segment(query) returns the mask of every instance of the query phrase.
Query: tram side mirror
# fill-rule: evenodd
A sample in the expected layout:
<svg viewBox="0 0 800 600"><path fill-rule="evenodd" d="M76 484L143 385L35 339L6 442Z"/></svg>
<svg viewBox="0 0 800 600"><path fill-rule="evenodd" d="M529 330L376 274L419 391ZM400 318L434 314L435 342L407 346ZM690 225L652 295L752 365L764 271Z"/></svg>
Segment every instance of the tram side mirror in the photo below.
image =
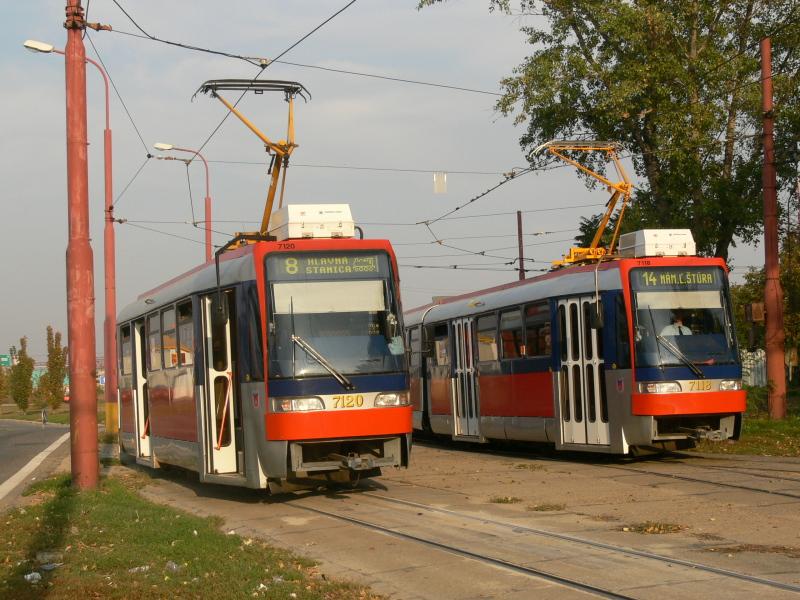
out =
<svg viewBox="0 0 800 600"><path fill-rule="evenodd" d="M595 302L590 304L590 309L589 324L592 329L602 329L604 325L603 315L602 310L602 304L599 302Z"/></svg>
<svg viewBox="0 0 800 600"><path fill-rule="evenodd" d="M422 349L422 356L426 358L433 357L435 354L435 339L434 326L430 325L423 326Z"/></svg>

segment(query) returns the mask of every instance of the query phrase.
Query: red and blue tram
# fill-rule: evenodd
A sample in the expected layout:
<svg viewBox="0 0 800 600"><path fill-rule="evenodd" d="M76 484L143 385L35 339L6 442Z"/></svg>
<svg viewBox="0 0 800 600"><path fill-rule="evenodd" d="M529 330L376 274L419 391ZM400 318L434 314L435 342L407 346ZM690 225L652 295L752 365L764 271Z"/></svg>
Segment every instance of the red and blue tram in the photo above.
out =
<svg viewBox="0 0 800 600"><path fill-rule="evenodd" d="M146 466L172 465L198 472L201 481L282 491L380 475L381 468L408 466L411 447L411 412L396 261L389 241L356 239L281 239L256 236L219 251L213 260L143 295L121 311L118 318L120 446Z"/></svg>
<svg viewBox="0 0 800 600"><path fill-rule="evenodd" d="M413 353L409 356L414 430L465 441L512 440L553 443L556 449L622 454L692 448L698 439L739 439L746 400L742 385L742 371L730 301L726 264L721 259L653 253L648 243L595 263L564 267L541 276L440 301L406 312L406 341Z"/></svg>

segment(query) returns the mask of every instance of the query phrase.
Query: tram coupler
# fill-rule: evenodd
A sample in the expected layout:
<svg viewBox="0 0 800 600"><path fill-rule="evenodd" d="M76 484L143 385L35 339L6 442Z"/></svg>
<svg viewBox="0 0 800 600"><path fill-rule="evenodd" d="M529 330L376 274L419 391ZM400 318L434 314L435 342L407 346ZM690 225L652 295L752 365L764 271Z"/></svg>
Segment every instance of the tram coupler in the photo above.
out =
<svg viewBox="0 0 800 600"><path fill-rule="evenodd" d="M719 430L713 430L705 428L697 428L690 437L700 440L705 439L709 441L722 441L727 440L730 436L727 431Z"/></svg>
<svg viewBox="0 0 800 600"><path fill-rule="evenodd" d="M374 457L362 457L355 453L351 453L346 456L337 454L328 454L329 458L337 460L341 462L342 466L349 469L358 471L371 469L375 467Z"/></svg>

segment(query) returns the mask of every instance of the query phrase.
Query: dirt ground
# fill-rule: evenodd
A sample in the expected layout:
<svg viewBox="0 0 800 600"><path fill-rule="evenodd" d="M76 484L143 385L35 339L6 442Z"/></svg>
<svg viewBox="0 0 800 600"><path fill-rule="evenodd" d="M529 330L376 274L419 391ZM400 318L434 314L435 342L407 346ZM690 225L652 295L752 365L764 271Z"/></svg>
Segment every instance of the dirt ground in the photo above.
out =
<svg viewBox="0 0 800 600"><path fill-rule="evenodd" d="M745 545L759 547L765 552L780 549L800 556L800 499L723 487L621 470L616 466L654 472L660 472L735 485L787 492L800 497L800 459L765 457L740 457L720 459L717 455L654 458L643 461L613 460L570 455L569 461L521 458L517 453L506 454L452 449L447 450L418 444L413 448L412 465L408 470L384 472L384 479L457 492L476 505L508 504L507 509L530 516L534 514L567 529L598 528L617 532L627 527L631 535L645 523L666 525L653 528L652 534L664 529L695 537L704 547L730 550ZM795 481L758 478L729 470L754 463L764 473L777 469L791 471L783 474ZM691 465L722 465L720 470L699 469Z"/></svg>

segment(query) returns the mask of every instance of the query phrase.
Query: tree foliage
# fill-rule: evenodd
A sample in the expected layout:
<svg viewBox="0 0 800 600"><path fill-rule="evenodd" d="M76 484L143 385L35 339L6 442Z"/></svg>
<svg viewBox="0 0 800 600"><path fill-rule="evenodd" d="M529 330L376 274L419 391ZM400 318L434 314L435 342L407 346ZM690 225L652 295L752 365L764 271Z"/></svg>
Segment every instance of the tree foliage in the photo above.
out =
<svg viewBox="0 0 800 600"><path fill-rule="evenodd" d="M621 142L630 153L638 181L622 228L624 232L644 228L692 228L700 254L728 257L729 248L738 240L751 243L761 231L762 112L759 41L771 37L775 107L776 159L779 169L779 187L787 187L795 166L783 164L800 139L800 107L797 78L800 67L800 7L794 0L697 0L681 2L662 0L519 0L522 21L536 24L522 28L534 50L502 83L505 92L495 108L528 128L519 141L525 153L552 139L595 139ZM594 153L575 158L597 170L603 169L604 157ZM512 12L511 0L489 0L489 8ZM529 159L534 167L543 164L549 157L543 154ZM441 0L421 0L421 7Z"/></svg>
<svg viewBox="0 0 800 600"><path fill-rule="evenodd" d="M780 251L780 279L784 297L783 308L785 343L785 348L800 347L800 235L796 229L783 238ZM731 285L731 292L735 317L740 343L744 346L747 342L747 333L752 325L745 320L745 304L763 302L766 279L765 270L751 267L742 284Z"/></svg>
<svg viewBox="0 0 800 600"><path fill-rule="evenodd" d="M27 353L27 337L20 338L20 349L18 350L13 345L10 351L12 363L9 380L9 391L12 398L19 408L23 413L27 412L33 388L32 375L34 368L34 360Z"/></svg>
<svg viewBox="0 0 800 600"><path fill-rule="evenodd" d="M61 346L62 332L53 332L53 327L47 326L47 345L48 355L47 370L39 380L39 387L43 399L52 410L56 411L62 403L64 398L64 381L68 371L68 348Z"/></svg>
<svg viewBox="0 0 800 600"><path fill-rule="evenodd" d="M0 404L2 404L8 395L9 391L9 376L5 367L0 367Z"/></svg>

